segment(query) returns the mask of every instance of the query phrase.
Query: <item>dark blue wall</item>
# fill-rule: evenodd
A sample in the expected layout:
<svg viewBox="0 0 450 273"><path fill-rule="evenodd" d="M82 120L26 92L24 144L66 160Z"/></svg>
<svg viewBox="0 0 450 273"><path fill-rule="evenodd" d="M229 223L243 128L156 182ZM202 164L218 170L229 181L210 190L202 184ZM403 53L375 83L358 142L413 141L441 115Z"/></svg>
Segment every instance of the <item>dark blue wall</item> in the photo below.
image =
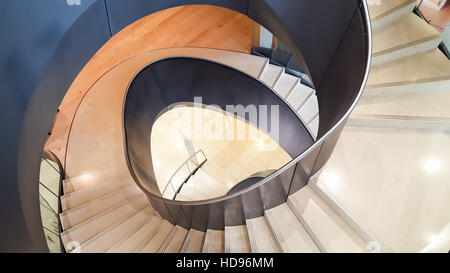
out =
<svg viewBox="0 0 450 273"><path fill-rule="evenodd" d="M152 63L138 73L130 84L125 100L124 111L125 145L130 168L139 182L146 186L142 187L153 195L161 196L155 177L151 155L150 138L153 124L162 111L168 110L170 106L182 102L187 104L193 102L194 97L201 97L203 105L216 105L225 110L227 105L267 105L267 116L258 115L258 120L252 121L247 115L240 113L230 113L241 115L240 118L248 121L271 137L294 159L313 144L314 140L294 111L269 88L250 76L235 69L213 62L194 58L178 57L165 59ZM272 120L271 111L272 106L277 106L279 110L276 120ZM279 128L262 128L259 123L265 118L269 126L275 125ZM172 76L177 75L176 81Z"/></svg>

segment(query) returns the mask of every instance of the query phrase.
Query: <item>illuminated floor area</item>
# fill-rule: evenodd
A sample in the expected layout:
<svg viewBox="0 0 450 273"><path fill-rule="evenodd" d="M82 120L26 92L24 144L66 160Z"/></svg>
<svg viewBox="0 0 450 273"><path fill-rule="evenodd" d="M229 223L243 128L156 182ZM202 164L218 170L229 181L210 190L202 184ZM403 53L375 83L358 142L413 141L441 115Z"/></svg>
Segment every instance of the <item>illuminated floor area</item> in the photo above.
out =
<svg viewBox="0 0 450 273"><path fill-rule="evenodd" d="M390 250L396 252L418 252L424 250L442 251L447 252L450 245L449 229L450 217L449 203L450 197L450 168L449 164L450 146L450 137L447 133L425 131L399 130L368 128L346 127L338 143L334 152L321 173L316 176L318 186L324 191L358 222L359 225Z"/></svg>
<svg viewBox="0 0 450 273"><path fill-rule="evenodd" d="M226 194L233 186L257 172L268 170L277 170L293 159L274 140L254 126L232 115L225 114L225 112L186 106L167 111L159 117L153 126L151 140L152 156L156 177L161 192L171 177L176 171L192 153L199 150L203 151L207 159L206 163L200 168L200 172L221 185L214 193L207 196L212 198Z"/></svg>

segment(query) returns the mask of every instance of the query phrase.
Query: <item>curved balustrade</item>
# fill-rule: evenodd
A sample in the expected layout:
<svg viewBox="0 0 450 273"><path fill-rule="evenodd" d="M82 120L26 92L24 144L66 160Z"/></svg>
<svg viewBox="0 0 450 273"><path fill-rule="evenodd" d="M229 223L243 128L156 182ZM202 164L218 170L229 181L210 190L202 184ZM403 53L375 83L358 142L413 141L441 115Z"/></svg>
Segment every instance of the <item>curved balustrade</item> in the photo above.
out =
<svg viewBox="0 0 450 273"><path fill-rule="evenodd" d="M180 191L183 186L189 179L207 160L206 156L202 150L198 150L181 164L179 168L175 171L162 191L162 197L167 198L174 200ZM183 173L183 170L188 171L185 173Z"/></svg>

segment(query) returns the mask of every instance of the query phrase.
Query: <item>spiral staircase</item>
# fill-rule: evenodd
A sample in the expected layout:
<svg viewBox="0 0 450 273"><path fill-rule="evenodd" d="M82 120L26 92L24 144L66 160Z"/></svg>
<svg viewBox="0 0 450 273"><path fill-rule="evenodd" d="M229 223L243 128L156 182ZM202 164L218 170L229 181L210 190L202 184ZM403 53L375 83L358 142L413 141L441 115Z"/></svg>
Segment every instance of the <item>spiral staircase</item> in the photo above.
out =
<svg viewBox="0 0 450 273"><path fill-rule="evenodd" d="M70 126L64 168L68 175L62 182L60 224L62 228L60 236L64 251L74 253L246 253L395 252L382 238L377 238L343 207L340 195L335 200L320 184L320 174L338 163L339 145L349 137L346 127L426 129L446 123L444 119L417 114L412 107L427 96L431 88L438 99L444 100L450 81L450 64L446 56L437 48L442 39L439 33L413 13L416 1L392 0L369 6L363 1L354 1L354 10L349 14L332 55L326 53L310 56L314 43L304 45L298 51L294 44L309 35L292 29L297 16L274 1L264 1L263 7L250 3L246 8L255 10L251 17L260 20L269 12L284 14L283 23L272 25L273 30L285 39L295 58L311 77L316 89L310 87L310 83L267 58L244 53L209 48L175 47L141 52L114 66L95 81L78 105ZM216 85L217 94L203 94L206 99L221 95L223 100L239 98L232 92L241 92L243 101L275 102L283 107L283 126L280 144L292 158L290 162L247 187L227 195L216 194L231 190L199 168L180 190L177 200L165 199L155 187L152 163L148 156L150 130L142 128L174 102L186 100L173 79L158 78L165 71L173 71L187 89L197 90L190 75L207 91L206 82L214 82L217 75L231 75ZM220 85L242 82L248 90L234 90L226 94L219 92ZM110 24L109 32L127 25L122 22L136 19L118 17L120 24ZM424 251L448 252L446 238L438 246ZM370 62L364 58L372 52L372 71L367 75ZM322 5L327 1L305 4L305 9ZM149 94L154 81L162 91ZM373 33L366 29L369 9ZM254 98L246 98L245 92L256 94ZM344 71L354 61L355 67ZM200 70L204 79L195 76ZM328 36L334 36L322 28Z"/></svg>

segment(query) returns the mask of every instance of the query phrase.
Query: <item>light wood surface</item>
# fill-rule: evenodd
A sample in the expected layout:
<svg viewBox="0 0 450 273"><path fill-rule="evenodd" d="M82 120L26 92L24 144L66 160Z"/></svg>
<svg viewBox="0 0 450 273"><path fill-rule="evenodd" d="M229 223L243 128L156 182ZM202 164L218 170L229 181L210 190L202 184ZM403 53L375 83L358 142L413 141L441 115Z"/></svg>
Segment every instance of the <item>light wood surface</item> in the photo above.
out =
<svg viewBox="0 0 450 273"><path fill-rule="evenodd" d="M155 253L159 250L166 240L167 238L174 228L174 225L167 221L168 220L163 220L159 225L156 232L151 237L142 248L139 249L139 252L144 253Z"/></svg>
<svg viewBox="0 0 450 273"><path fill-rule="evenodd" d="M237 184L255 173L267 170L277 170L292 160L289 154L273 139L253 125L245 121L223 112L210 109L178 105L178 107L164 113L156 120L152 128L151 139L151 151L156 179L161 192L175 173L177 174L173 180L175 189L180 185L177 181L182 180L189 176L189 171L185 165L182 169L178 169L189 156L189 152L185 145L185 138L190 140L194 149L203 151L207 160L197 173L181 188L178 200L203 200L223 196Z"/></svg>
<svg viewBox="0 0 450 273"><path fill-rule="evenodd" d="M130 201L126 201L115 206L102 213L99 214L61 233L61 238L65 246L67 251L72 251L69 247L71 242L75 242L82 244L92 238L97 234L103 231L110 226L122 220L130 217L145 207L149 205L149 203L145 196L142 196Z"/></svg>

